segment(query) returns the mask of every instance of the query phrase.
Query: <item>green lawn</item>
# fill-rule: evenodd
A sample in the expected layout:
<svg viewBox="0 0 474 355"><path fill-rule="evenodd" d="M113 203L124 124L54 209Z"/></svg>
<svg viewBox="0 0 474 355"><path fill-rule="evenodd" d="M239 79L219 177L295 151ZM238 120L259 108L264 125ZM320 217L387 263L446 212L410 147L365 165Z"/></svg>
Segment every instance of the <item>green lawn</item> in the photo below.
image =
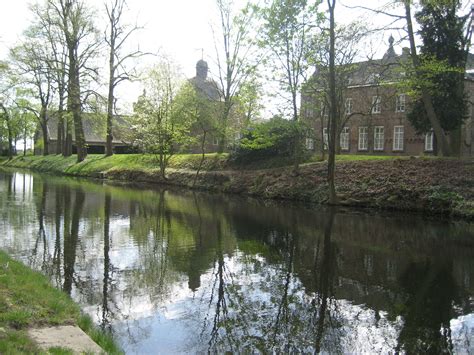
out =
<svg viewBox="0 0 474 355"><path fill-rule="evenodd" d="M82 315L78 306L63 292L51 286L48 279L41 274L33 271L21 263L13 260L5 253L0 250L0 354L10 354L41 353L33 341L29 339L26 332L29 327L53 325L77 324L87 333L108 353L116 354L121 352L110 336L101 332L95 328L89 317ZM50 353L63 354L69 352L59 349L53 349Z"/></svg>

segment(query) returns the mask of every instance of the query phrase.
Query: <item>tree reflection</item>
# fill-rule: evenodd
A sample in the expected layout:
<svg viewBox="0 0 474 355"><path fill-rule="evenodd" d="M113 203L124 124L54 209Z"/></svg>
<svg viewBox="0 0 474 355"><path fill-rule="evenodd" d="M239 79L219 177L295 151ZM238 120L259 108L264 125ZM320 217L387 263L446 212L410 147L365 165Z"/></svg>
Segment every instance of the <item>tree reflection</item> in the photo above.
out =
<svg viewBox="0 0 474 355"><path fill-rule="evenodd" d="M85 199L85 192L79 188L75 190L75 198L71 218L70 189L64 195L64 277L63 290L69 295L71 295L76 257L76 253L79 236L79 226Z"/></svg>
<svg viewBox="0 0 474 355"><path fill-rule="evenodd" d="M452 353L453 349L451 338L450 321L454 315L453 305L458 295L458 289L452 274L452 261L439 261L435 263L429 259L423 262L414 262L410 264L400 278L400 284L407 294L407 298L402 307L401 313L404 317L403 327L398 337L397 353L401 351L409 353L429 353L433 354Z"/></svg>
<svg viewBox="0 0 474 355"><path fill-rule="evenodd" d="M330 207L328 211L327 221L324 227L324 236L321 259L318 273L317 266L320 253L316 253L314 267L314 275L317 286L317 292L312 302L315 309L314 316L312 322L315 329L315 334L314 347L316 354L322 351L322 344L325 332L329 322L328 321L331 317L330 308L328 304L333 296L333 287L337 265L336 261L335 244L331 242L331 236L334 223L335 213L334 207ZM336 351L337 344L331 344L330 348L325 350ZM332 324L332 333L336 330L335 324ZM319 242L318 244L318 252L319 250Z"/></svg>
<svg viewBox="0 0 474 355"><path fill-rule="evenodd" d="M103 265L103 278L102 301L102 307L101 328L104 330L109 330L109 332L111 328L110 319L110 312L108 303L109 297L109 289L111 265L109 251L110 253L110 224L111 202L111 197L110 193L105 193L104 204L104 241L103 254L104 258Z"/></svg>

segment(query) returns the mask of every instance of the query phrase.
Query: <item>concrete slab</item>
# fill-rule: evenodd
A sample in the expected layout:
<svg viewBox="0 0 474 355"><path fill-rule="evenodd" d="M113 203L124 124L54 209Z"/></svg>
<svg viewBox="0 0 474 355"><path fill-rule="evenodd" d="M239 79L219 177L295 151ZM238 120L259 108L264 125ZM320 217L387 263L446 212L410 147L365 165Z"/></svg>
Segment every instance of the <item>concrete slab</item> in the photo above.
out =
<svg viewBox="0 0 474 355"><path fill-rule="evenodd" d="M28 332L29 336L43 349L48 349L52 347L61 347L70 349L78 354L87 353L100 354L104 352L83 330L76 326L59 326L55 327L30 329Z"/></svg>

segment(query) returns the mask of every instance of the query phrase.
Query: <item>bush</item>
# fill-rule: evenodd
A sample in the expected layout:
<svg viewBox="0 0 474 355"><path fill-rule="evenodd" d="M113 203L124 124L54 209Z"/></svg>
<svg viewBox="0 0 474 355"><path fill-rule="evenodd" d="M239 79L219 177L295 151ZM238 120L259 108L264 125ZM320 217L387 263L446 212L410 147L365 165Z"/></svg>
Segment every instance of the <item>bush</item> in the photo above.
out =
<svg viewBox="0 0 474 355"><path fill-rule="evenodd" d="M304 125L298 122L291 121L280 118L273 118L272 120L254 124L244 132L242 137L231 153L230 160L238 164L258 161L276 157L282 158L289 157L295 157L298 161L302 161L307 158L309 154L304 145L304 139L307 129Z"/></svg>

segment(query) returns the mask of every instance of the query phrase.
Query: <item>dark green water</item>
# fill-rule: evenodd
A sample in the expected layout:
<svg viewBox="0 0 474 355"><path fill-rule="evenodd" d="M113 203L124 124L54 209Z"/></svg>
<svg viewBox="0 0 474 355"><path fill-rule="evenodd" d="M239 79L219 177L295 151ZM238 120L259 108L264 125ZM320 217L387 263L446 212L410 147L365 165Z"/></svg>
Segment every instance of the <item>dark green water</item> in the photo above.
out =
<svg viewBox="0 0 474 355"><path fill-rule="evenodd" d="M55 285L71 295L98 324L114 334L127 353L222 352L312 352L317 351L335 353L439 352L474 353L474 225L428 220L416 216L333 210L283 203L265 203L231 196L110 186L94 182L18 172L0 171L0 247L28 265L47 274Z"/></svg>

